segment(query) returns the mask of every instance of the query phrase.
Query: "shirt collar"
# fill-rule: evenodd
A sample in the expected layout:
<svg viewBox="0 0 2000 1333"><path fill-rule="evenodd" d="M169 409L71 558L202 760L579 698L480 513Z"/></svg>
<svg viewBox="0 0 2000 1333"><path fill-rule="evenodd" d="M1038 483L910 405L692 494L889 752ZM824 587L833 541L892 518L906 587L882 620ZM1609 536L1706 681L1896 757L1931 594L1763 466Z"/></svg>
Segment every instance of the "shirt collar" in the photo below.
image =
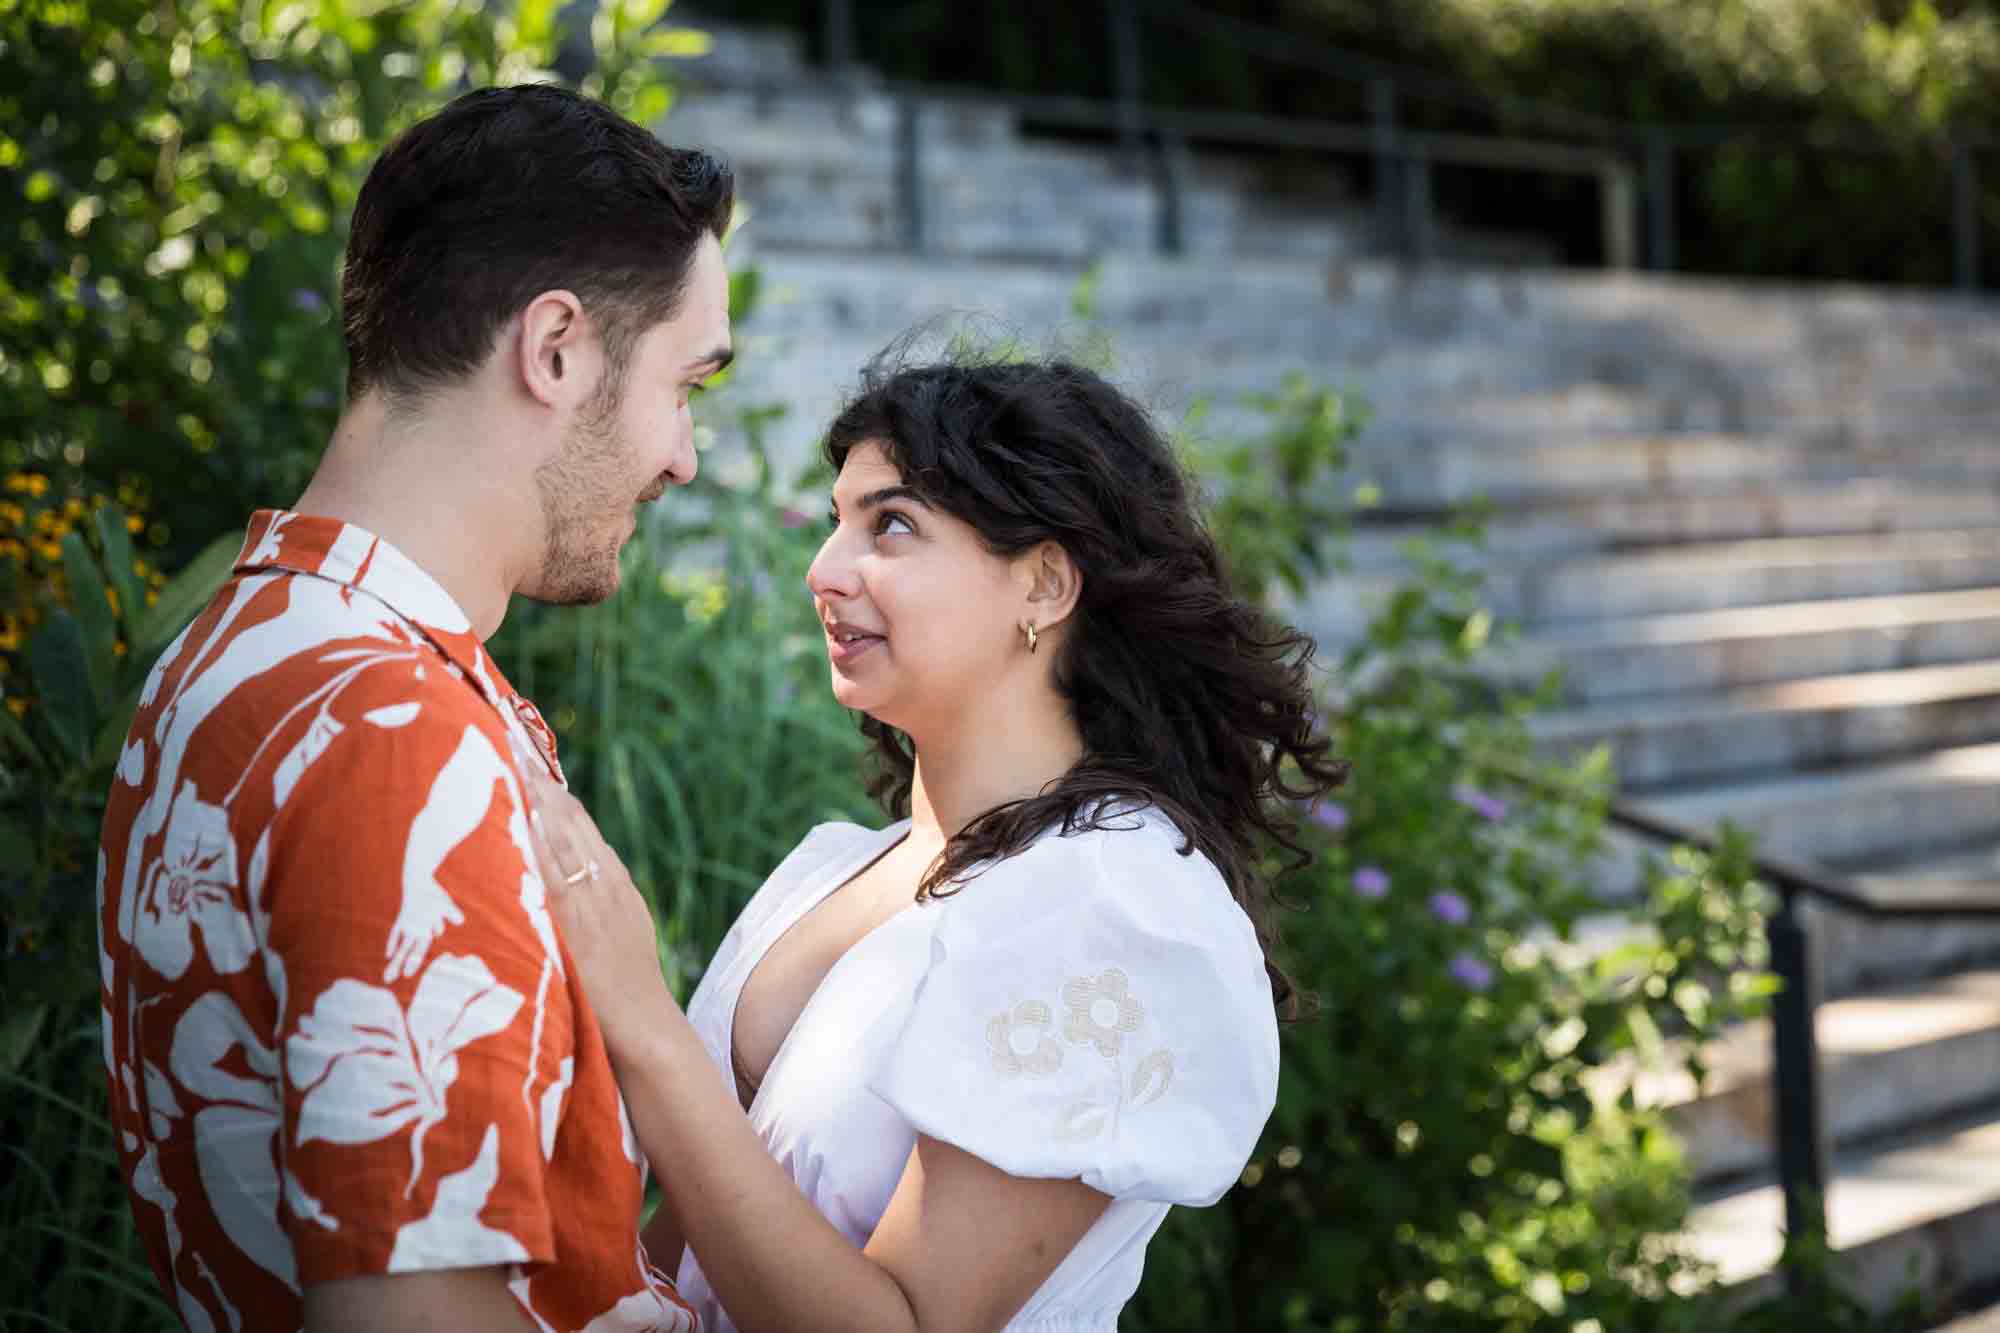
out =
<svg viewBox="0 0 2000 1333"><path fill-rule="evenodd" d="M239 575L278 571L314 576L341 585L345 599L360 591L377 601L428 637L496 707L510 706L515 694L498 675L463 609L433 577L387 541L358 526L335 519L268 508L254 512L234 571Z"/></svg>
<svg viewBox="0 0 2000 1333"><path fill-rule="evenodd" d="M555 734L532 704L514 690L486 653L464 610L433 577L390 543L358 526L329 518L267 508L253 514L234 572L239 575L280 571L326 579L341 586L345 599L360 591L424 634L502 716L510 716L525 729L557 782L567 784L558 758Z"/></svg>

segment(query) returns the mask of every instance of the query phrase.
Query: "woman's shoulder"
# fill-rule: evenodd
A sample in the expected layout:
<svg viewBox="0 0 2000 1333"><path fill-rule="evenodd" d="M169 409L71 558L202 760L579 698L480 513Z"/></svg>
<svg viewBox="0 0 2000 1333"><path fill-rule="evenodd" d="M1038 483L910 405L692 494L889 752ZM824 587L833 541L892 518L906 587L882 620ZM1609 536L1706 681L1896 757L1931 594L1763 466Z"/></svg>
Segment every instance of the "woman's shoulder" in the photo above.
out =
<svg viewBox="0 0 2000 1333"><path fill-rule="evenodd" d="M1053 826L1016 854L991 864L967 885L966 898L976 898L981 880L992 879L984 911L989 914L1003 914L1059 897L1065 909L1123 921L1143 930L1163 930L1180 937L1208 938L1220 947L1261 952L1254 928L1219 869L1163 809L1137 800L1095 809L1073 827Z"/></svg>
<svg viewBox="0 0 2000 1333"><path fill-rule="evenodd" d="M847 821L827 821L812 827L769 873L739 918L738 927L762 920L793 900L794 896L819 883L823 872L830 866L861 853L866 848L884 839L896 825L878 829Z"/></svg>

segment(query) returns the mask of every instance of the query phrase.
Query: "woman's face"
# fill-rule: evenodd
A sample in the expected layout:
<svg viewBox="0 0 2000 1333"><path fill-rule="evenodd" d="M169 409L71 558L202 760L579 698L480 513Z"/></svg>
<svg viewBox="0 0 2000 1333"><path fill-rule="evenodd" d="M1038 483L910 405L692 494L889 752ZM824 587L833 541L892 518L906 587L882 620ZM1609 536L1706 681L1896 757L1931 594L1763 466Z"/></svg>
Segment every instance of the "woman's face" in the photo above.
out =
<svg viewBox="0 0 2000 1333"><path fill-rule="evenodd" d="M971 524L925 505L908 487L879 444L865 443L851 450L833 488L831 532L808 570L807 581L826 637L834 696L840 703L914 736L960 714L968 703L989 697L1025 646L1017 623L1026 617L1027 589L1011 561L988 550Z"/></svg>

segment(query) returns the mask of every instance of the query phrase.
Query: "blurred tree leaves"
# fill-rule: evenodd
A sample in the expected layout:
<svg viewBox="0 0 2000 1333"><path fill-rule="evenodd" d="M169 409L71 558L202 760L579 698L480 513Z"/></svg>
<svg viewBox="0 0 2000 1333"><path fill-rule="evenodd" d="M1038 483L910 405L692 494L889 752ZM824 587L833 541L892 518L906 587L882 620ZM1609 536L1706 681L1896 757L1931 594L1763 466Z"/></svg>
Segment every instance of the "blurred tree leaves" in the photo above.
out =
<svg viewBox="0 0 2000 1333"><path fill-rule="evenodd" d="M656 56L699 52L700 35L657 28L667 0L609 0L597 5L534 0L493 11L475 0L173 0L0 0L0 468L82 469L108 487L141 479L154 520L142 538L171 568L258 505L290 500L302 486L339 412L344 358L336 324L338 268L346 220L368 165L394 132L471 86L555 79L558 53L587 52L580 88L647 124L666 112L672 95Z"/></svg>

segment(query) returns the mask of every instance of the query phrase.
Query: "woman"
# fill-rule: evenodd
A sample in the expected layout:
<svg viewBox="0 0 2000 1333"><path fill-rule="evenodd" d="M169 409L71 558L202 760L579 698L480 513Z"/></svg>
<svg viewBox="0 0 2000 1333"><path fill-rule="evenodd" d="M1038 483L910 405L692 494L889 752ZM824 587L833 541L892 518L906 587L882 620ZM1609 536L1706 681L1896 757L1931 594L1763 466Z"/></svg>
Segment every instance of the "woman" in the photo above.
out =
<svg viewBox="0 0 2000 1333"><path fill-rule="evenodd" d="M1281 810L1340 781L1310 712L1307 639L1270 623L1233 593L1170 448L1139 408L1091 371L1055 363L948 365L874 372L828 433L833 526L808 575L839 702L861 713L882 765L874 793L897 821L882 829L821 825L778 867L730 930L683 1018L661 979L647 907L574 799L550 785L536 795L550 898L621 1078L636 1135L666 1194L645 1240L655 1259L682 1255L681 1287L712 1329L1113 1329L1170 1204L1212 1204L1240 1174L1276 1098L1277 1014L1291 987L1265 956L1270 906L1258 850L1274 840L1298 853Z"/></svg>

